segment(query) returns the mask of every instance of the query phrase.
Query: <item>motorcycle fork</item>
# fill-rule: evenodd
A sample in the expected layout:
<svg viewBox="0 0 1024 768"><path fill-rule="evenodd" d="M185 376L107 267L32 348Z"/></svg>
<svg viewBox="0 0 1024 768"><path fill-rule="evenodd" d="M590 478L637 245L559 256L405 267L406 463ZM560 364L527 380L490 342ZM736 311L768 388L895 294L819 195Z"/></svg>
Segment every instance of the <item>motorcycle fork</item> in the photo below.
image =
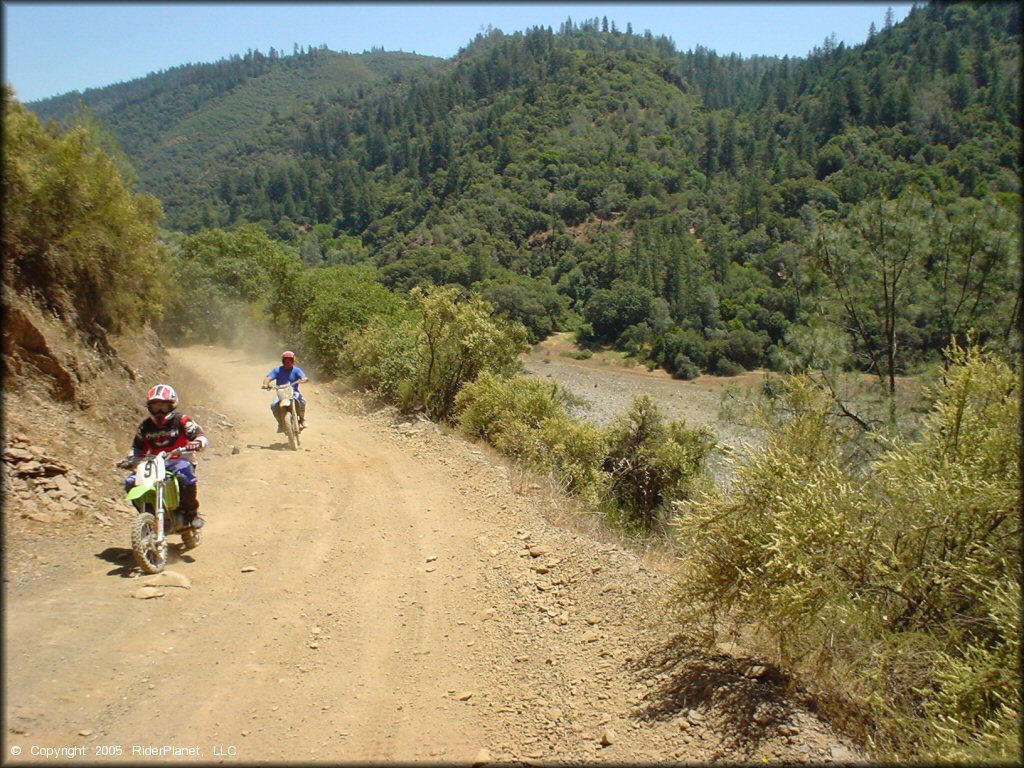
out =
<svg viewBox="0 0 1024 768"><path fill-rule="evenodd" d="M164 497L164 487L162 482L156 484L156 507L155 511L156 525L156 535L158 544L163 542L165 538Z"/></svg>

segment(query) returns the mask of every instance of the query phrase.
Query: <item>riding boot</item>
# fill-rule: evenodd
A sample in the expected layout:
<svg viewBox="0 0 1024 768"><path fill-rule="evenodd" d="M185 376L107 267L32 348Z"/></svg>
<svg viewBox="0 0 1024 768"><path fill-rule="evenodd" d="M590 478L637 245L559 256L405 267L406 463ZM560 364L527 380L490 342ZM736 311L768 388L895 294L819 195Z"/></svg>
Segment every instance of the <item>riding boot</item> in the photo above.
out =
<svg viewBox="0 0 1024 768"><path fill-rule="evenodd" d="M187 524L197 528L203 526L203 519L198 517L199 503L197 496L198 488L196 483L191 484L181 483L181 509L184 517Z"/></svg>

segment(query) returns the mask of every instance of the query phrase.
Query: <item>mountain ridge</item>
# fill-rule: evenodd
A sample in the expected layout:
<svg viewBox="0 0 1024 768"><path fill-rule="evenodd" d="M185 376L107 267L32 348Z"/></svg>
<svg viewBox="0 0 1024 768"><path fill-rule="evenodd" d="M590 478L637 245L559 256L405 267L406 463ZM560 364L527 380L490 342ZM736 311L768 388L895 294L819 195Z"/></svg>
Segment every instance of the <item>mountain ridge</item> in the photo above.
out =
<svg viewBox="0 0 1024 768"><path fill-rule="evenodd" d="M556 328L581 330L584 342L617 345L676 374L785 366L778 353L791 331L819 312L820 283L804 284L820 226L838 217L847 231L852 213L877 201L922 195L949 224L981 200L1014 215L1020 208L1020 12L1010 4L926 5L852 49L828 39L804 59L722 56L701 47L679 53L668 38L604 31L598 19L506 35L497 29L479 35L453 58L402 69L398 55L375 51L379 66L399 64L399 71L328 94L309 89L294 101L274 101L273 89L234 96L216 93L230 81L208 67L197 89L198 111L177 122L177 134L136 132L125 152L138 164L140 185L164 202L168 227L187 233L254 223L300 250L310 266L370 262L389 287L402 291L423 283L451 283L483 293L501 311L527 323L534 341ZM904 367L937 357L946 342L929 329L929 300L921 296L901 326ZM236 60L230 67L270 67L300 91L301 76L337 55L317 49L275 62ZM139 124L109 119L108 128L119 138ZM252 112L245 129L230 123L245 107ZM989 336L1007 333L973 317Z"/></svg>

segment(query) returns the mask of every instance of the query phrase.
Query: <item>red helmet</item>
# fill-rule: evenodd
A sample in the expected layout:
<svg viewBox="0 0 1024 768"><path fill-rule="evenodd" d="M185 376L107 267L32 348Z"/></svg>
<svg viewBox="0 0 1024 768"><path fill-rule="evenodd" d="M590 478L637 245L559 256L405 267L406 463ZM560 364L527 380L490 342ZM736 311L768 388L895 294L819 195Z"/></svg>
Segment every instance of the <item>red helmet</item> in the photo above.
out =
<svg viewBox="0 0 1024 768"><path fill-rule="evenodd" d="M175 406L179 400L175 390L170 385L164 384L159 384L152 387L149 391L147 397L147 403L158 402L168 402Z"/></svg>
<svg viewBox="0 0 1024 768"><path fill-rule="evenodd" d="M284 351L282 354L282 360L286 359L290 359L294 360L295 358L295 354L291 351Z"/></svg>
<svg viewBox="0 0 1024 768"><path fill-rule="evenodd" d="M158 426L163 424L167 418L174 410L178 401L177 392L168 384L157 384L150 389L147 396L147 408L153 420Z"/></svg>

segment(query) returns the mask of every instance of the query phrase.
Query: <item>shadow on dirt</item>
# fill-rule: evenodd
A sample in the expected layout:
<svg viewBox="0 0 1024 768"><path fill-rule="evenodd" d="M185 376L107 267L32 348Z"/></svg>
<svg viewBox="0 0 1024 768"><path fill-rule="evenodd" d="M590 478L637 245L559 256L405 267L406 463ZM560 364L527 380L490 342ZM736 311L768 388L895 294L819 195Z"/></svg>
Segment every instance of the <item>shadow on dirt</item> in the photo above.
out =
<svg viewBox="0 0 1024 768"><path fill-rule="evenodd" d="M639 720L662 721L677 718L701 721L705 714L722 737L722 748L729 754L753 754L763 741L778 737L780 726L790 724L795 711L786 694L791 680L775 667L747 658L738 658L695 648L691 640L678 635L628 666L647 678L657 678L661 683L645 696L633 714ZM700 710L697 714L683 713L688 710Z"/></svg>
<svg viewBox="0 0 1024 768"><path fill-rule="evenodd" d="M120 576L123 578L129 578L135 566L131 549L120 547L109 547L101 552L96 554L97 558L116 565L119 567L107 572L107 576Z"/></svg>
<svg viewBox="0 0 1024 768"><path fill-rule="evenodd" d="M134 578L133 574L136 574L138 570L135 564L132 549L120 547L109 547L95 555L99 559L116 565L117 567L107 572L107 576L118 576L122 578ZM190 554L184 554L181 550L182 544L170 544L168 550L168 565L177 562L194 563L195 559Z"/></svg>
<svg viewBox="0 0 1024 768"><path fill-rule="evenodd" d="M269 445L251 444L247 444L246 448L260 450L283 451L290 452L291 450L287 442L283 443L276 443Z"/></svg>

